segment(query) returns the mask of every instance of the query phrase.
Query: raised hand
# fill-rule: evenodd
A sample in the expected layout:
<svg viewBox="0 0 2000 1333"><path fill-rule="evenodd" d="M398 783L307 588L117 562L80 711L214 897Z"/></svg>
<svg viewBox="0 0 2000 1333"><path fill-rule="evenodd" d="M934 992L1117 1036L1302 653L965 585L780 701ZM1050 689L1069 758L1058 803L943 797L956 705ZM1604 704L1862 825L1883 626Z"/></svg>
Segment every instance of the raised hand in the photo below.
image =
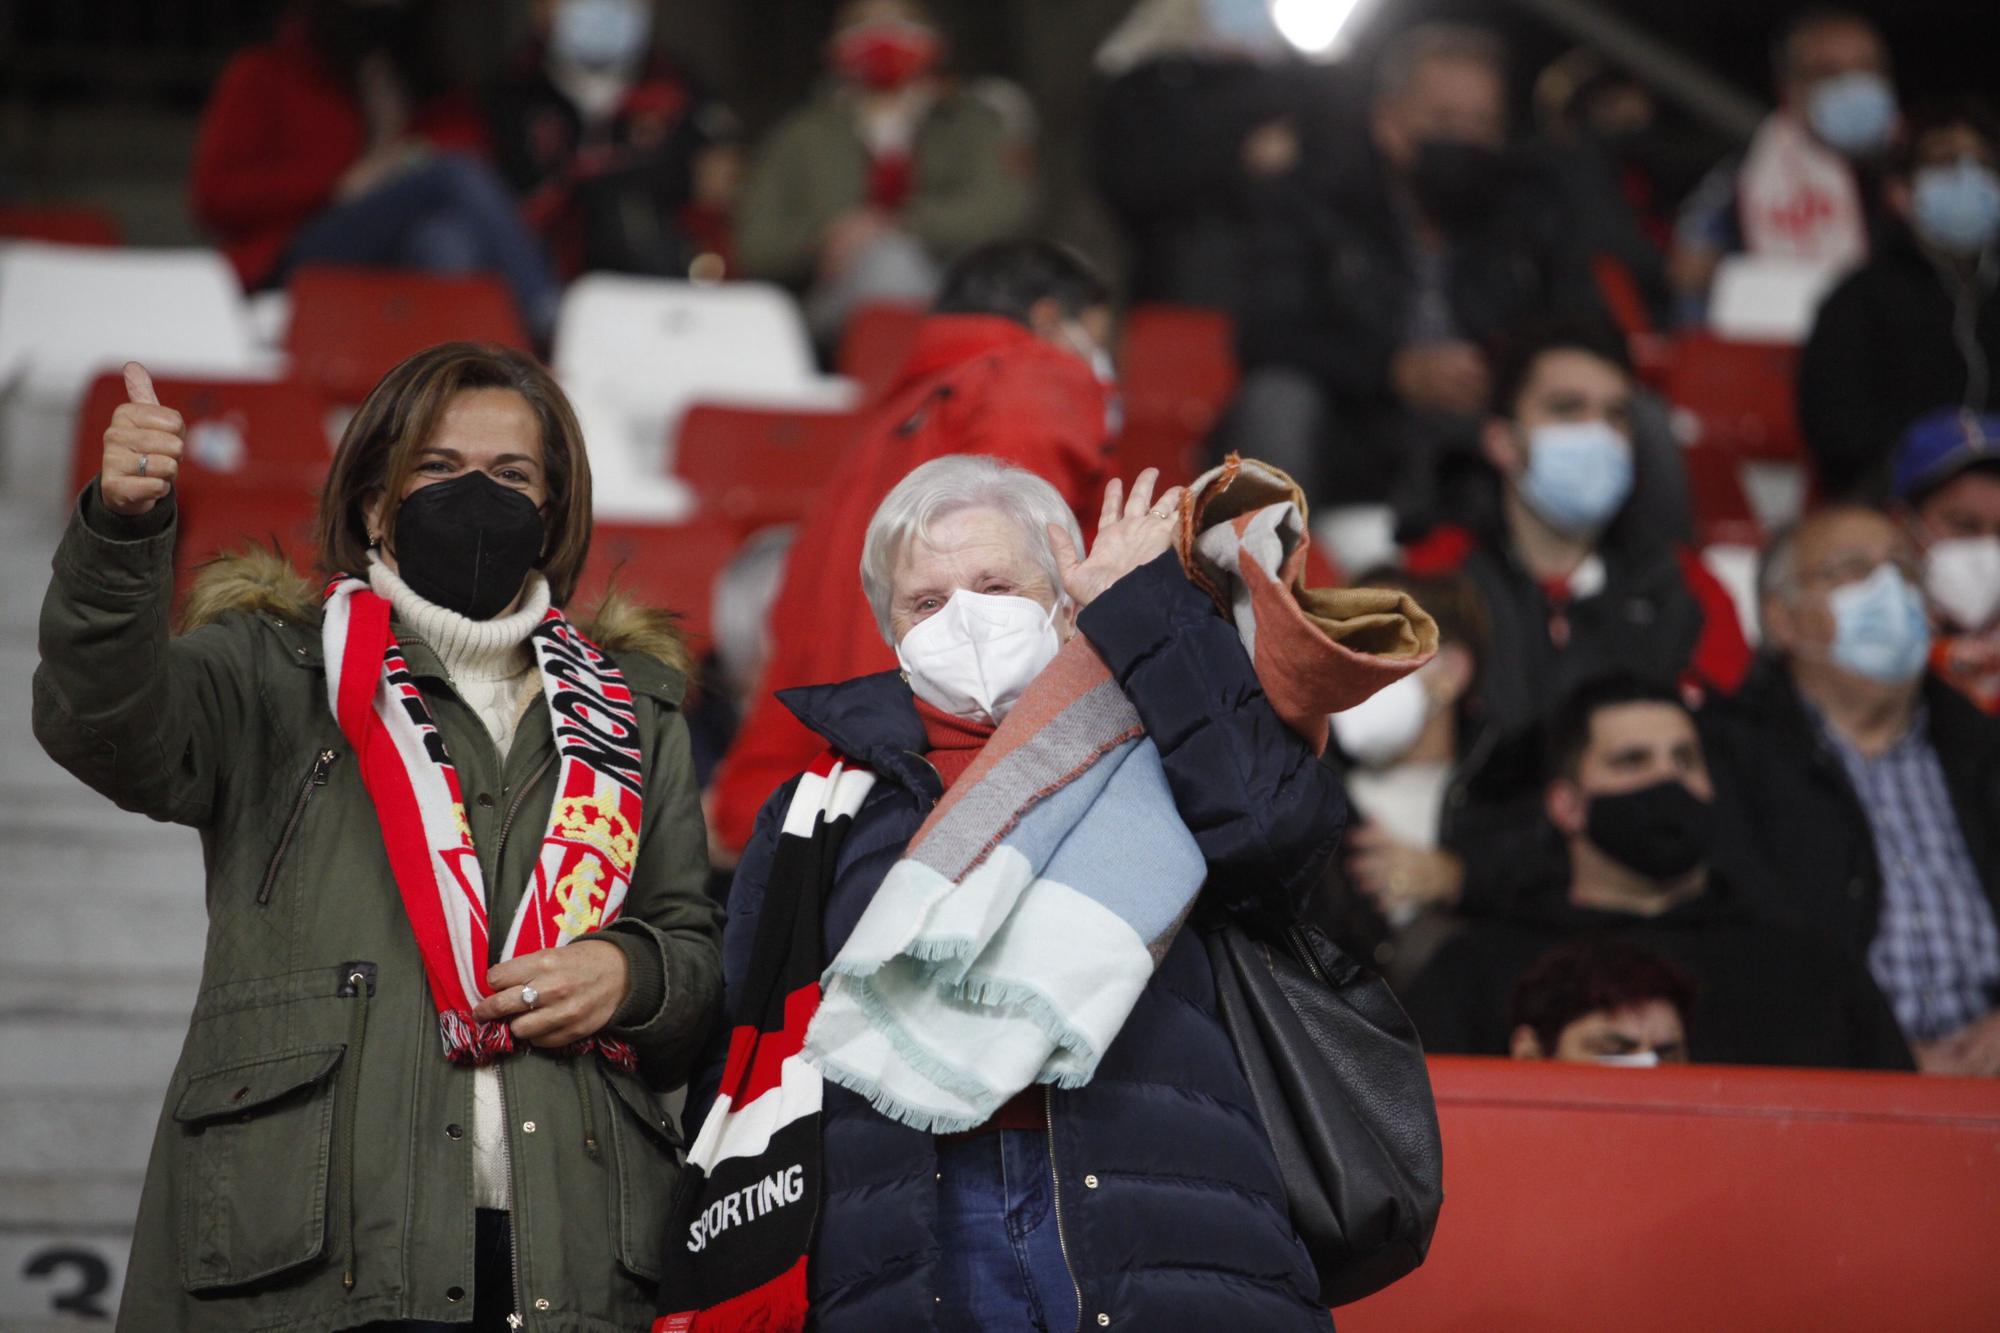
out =
<svg viewBox="0 0 2000 1333"><path fill-rule="evenodd" d="M128 401L116 409L105 433L100 471L100 495L106 509L129 518L145 514L172 491L185 444L185 423L180 412L160 405L149 374L138 362L127 362L123 371Z"/></svg>
<svg viewBox="0 0 2000 1333"><path fill-rule="evenodd" d="M1134 481L1129 498L1124 498L1122 481L1114 477L1107 485L1096 539L1087 558L1081 558L1068 533L1056 524L1048 527L1064 589L1080 610L1120 578L1171 549L1179 524L1179 507L1184 489L1176 485L1154 501L1153 491L1158 479L1158 469L1147 468Z"/></svg>

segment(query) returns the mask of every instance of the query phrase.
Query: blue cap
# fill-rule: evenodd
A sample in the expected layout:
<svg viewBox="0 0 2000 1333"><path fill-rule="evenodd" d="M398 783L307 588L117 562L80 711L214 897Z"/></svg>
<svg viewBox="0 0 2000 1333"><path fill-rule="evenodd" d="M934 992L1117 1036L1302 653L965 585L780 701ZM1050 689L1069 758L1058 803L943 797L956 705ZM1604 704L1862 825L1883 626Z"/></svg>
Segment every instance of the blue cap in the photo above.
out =
<svg viewBox="0 0 2000 1333"><path fill-rule="evenodd" d="M1923 416L1907 427L1897 445L1893 461L1893 487L1896 498L1905 501L1945 483L1969 466L1980 463L2000 464L2000 414L1980 414L1967 409L1945 409Z"/></svg>

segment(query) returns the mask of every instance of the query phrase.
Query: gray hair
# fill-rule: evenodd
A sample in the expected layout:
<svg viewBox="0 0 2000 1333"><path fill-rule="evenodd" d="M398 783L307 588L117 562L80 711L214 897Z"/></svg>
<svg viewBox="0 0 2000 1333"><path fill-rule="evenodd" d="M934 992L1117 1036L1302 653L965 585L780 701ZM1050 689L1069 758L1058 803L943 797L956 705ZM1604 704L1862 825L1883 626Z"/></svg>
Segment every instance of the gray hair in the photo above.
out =
<svg viewBox="0 0 2000 1333"><path fill-rule="evenodd" d="M1079 555L1083 550L1082 531L1077 519L1055 487L1034 473L984 455L949 455L918 466L895 487L876 510L867 528L860 567L862 586L885 641L895 644L891 621L892 582L895 565L912 540L926 541L931 525L950 514L969 508L988 507L1003 513L1015 522L1060 601L1064 598L1062 579L1046 526L1054 523L1066 531Z"/></svg>
<svg viewBox="0 0 2000 1333"><path fill-rule="evenodd" d="M1377 64L1376 91L1378 96L1395 97L1407 91L1421 66L1434 60L1465 61L1487 65L1504 84L1507 76L1508 54L1505 43L1488 29L1468 24L1440 22L1415 25L1394 37L1384 49Z"/></svg>
<svg viewBox="0 0 2000 1333"><path fill-rule="evenodd" d="M1796 597L1798 583L1797 553L1799 536L1804 523L1802 519L1787 523L1773 534L1760 556L1755 575L1759 639L1768 644L1769 632L1764 609L1771 600L1781 599L1789 603Z"/></svg>

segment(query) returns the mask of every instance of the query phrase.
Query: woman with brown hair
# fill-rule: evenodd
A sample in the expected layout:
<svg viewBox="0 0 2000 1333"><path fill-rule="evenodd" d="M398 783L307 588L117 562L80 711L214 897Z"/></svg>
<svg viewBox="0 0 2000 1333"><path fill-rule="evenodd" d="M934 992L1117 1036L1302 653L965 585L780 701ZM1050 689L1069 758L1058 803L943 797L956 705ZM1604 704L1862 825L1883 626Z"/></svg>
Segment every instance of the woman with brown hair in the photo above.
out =
<svg viewBox="0 0 2000 1333"><path fill-rule="evenodd" d="M681 1083L719 1005L718 912L703 893L706 857L681 701L684 658L662 616L609 603L586 630L562 614L583 569L591 533L589 470L573 413L548 374L525 356L495 348L450 343L413 356L378 384L344 433L320 505L321 593L273 556L227 559L202 571L175 637L169 635L176 478L185 427L137 364L56 558L35 682L35 733L57 762L124 807L201 830L208 873L209 932L200 993L160 1122L140 1209L119 1326L137 1329L632 1329L649 1324L681 1134L654 1094Z"/></svg>

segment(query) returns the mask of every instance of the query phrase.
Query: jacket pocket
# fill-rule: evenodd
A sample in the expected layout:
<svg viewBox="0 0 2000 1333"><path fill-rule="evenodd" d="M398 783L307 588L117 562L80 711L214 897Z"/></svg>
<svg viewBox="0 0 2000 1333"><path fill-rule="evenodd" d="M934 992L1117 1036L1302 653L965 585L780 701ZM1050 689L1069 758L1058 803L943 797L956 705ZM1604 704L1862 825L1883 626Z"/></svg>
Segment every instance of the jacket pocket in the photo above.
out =
<svg viewBox="0 0 2000 1333"><path fill-rule="evenodd" d="M281 866L316 791L326 784L330 768L339 757L339 752L330 748L323 748L317 752L293 799L286 821L259 885L255 900L260 906L269 904Z"/></svg>
<svg viewBox="0 0 2000 1333"><path fill-rule="evenodd" d="M182 1127L180 1249L184 1287L192 1292L250 1283L322 1257L327 1247L329 1167L334 1114L333 1075L346 1050L333 1045L225 1065L193 1074L175 1105L172 1118Z"/></svg>
<svg viewBox="0 0 2000 1333"><path fill-rule="evenodd" d="M683 1137L672 1119L660 1109L654 1097L636 1077L606 1070L603 1078L610 1095L610 1143L617 1178L614 1223L617 1258L623 1267L643 1278L658 1280L663 1274L662 1261L669 1222L669 1205L681 1174Z"/></svg>

